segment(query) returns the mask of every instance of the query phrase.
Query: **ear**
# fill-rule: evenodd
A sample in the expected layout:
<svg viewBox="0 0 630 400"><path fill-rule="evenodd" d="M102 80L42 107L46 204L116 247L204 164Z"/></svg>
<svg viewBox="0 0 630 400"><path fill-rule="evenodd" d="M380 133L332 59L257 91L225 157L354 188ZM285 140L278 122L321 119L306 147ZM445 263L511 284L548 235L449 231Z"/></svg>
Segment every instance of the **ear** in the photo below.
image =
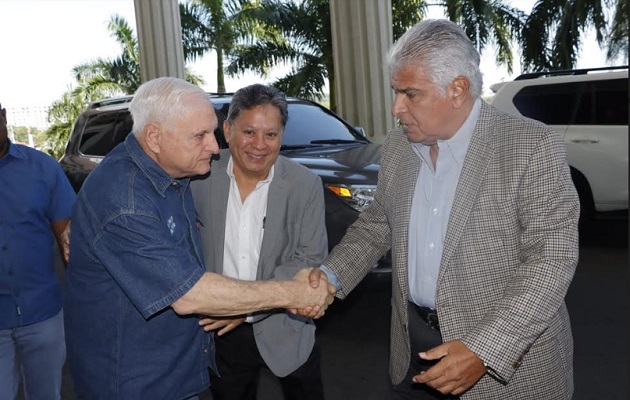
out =
<svg viewBox="0 0 630 400"><path fill-rule="evenodd" d="M145 141L148 147L152 152L157 154L160 153L161 148L162 132L161 128L157 125L153 123L148 123L144 129L144 133Z"/></svg>
<svg viewBox="0 0 630 400"><path fill-rule="evenodd" d="M453 107L457 109L461 107L468 98L470 89L470 83L468 79L462 76L458 76L453 80L449 86L448 95L452 101Z"/></svg>
<svg viewBox="0 0 630 400"><path fill-rule="evenodd" d="M227 119L223 121L223 129L224 137L226 142L229 143L230 141L231 134L230 125Z"/></svg>

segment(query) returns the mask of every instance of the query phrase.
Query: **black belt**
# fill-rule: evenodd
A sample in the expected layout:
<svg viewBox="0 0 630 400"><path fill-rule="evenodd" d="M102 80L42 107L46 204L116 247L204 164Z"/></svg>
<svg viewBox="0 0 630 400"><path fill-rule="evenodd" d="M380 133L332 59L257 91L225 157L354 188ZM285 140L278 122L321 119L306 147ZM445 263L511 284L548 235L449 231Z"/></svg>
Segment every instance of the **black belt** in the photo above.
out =
<svg viewBox="0 0 630 400"><path fill-rule="evenodd" d="M418 315L427 325L431 330L439 331L440 329L437 311L431 308L417 305L413 303L410 303Z"/></svg>

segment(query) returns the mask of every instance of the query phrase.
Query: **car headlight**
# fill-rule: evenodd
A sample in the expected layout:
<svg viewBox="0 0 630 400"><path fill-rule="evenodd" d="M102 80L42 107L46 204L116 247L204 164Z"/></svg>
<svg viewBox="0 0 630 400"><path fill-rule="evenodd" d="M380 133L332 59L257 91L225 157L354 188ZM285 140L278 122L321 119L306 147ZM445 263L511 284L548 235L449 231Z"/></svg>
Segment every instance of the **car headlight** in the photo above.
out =
<svg viewBox="0 0 630 400"><path fill-rule="evenodd" d="M372 204L376 190L376 185L340 185L326 184L325 187L337 195L347 204L356 211L361 212L367 209Z"/></svg>

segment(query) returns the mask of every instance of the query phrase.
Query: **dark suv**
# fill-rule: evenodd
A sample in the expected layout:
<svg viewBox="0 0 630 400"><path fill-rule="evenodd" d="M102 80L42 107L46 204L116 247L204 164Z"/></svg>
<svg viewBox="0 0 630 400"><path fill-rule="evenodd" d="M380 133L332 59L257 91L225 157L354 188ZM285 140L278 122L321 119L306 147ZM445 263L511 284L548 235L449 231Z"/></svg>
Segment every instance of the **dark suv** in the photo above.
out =
<svg viewBox="0 0 630 400"><path fill-rule="evenodd" d="M359 213L371 204L376 188L381 146L370 142L359 129L353 127L325 107L310 101L288 97L289 116L282 141L281 154L292 159L309 168L321 177L325 190L326 224L330 250L340 241L349 225L355 221ZM131 96L93 102L79 117L70 136L65 153L59 162L77 192L91 170L96 167L103 157L125 138L132 128L132 119L128 109ZM209 94L219 120L219 126L215 132L220 148L227 148L222 127L231 99L231 94ZM389 258L385 258L382 264L387 264Z"/></svg>

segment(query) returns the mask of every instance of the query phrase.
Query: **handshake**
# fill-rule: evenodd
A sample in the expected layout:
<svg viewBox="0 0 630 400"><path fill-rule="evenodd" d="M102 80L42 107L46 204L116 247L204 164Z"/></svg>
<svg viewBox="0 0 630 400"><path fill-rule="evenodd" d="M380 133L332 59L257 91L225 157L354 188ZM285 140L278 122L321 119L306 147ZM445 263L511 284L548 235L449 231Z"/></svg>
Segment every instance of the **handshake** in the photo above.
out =
<svg viewBox="0 0 630 400"><path fill-rule="evenodd" d="M221 283L214 284L212 293L216 293L232 284L243 284L247 286L235 288L230 294L218 295L212 303L212 307L201 310L199 325L206 331L215 331L217 335L221 336L244 323L247 312L281 308L287 309L291 313L315 319L322 317L329 305L333 302L336 292L336 288L328 282L326 274L318 268L300 270L292 279L284 281L271 281L241 282L218 275L210 275L215 279L220 279ZM175 312L184 313L191 312L192 310L185 312L178 307ZM249 294L254 294L250 302L247 298ZM224 308L216 306L223 301ZM231 297L232 301L224 302Z"/></svg>
<svg viewBox="0 0 630 400"><path fill-rule="evenodd" d="M292 301L293 306L287 307L292 313L315 319L322 317L329 305L333 302L336 292L336 288L329 282L325 273L321 270L317 268L311 269L302 269L296 274L291 282L296 284L293 290L294 297Z"/></svg>

